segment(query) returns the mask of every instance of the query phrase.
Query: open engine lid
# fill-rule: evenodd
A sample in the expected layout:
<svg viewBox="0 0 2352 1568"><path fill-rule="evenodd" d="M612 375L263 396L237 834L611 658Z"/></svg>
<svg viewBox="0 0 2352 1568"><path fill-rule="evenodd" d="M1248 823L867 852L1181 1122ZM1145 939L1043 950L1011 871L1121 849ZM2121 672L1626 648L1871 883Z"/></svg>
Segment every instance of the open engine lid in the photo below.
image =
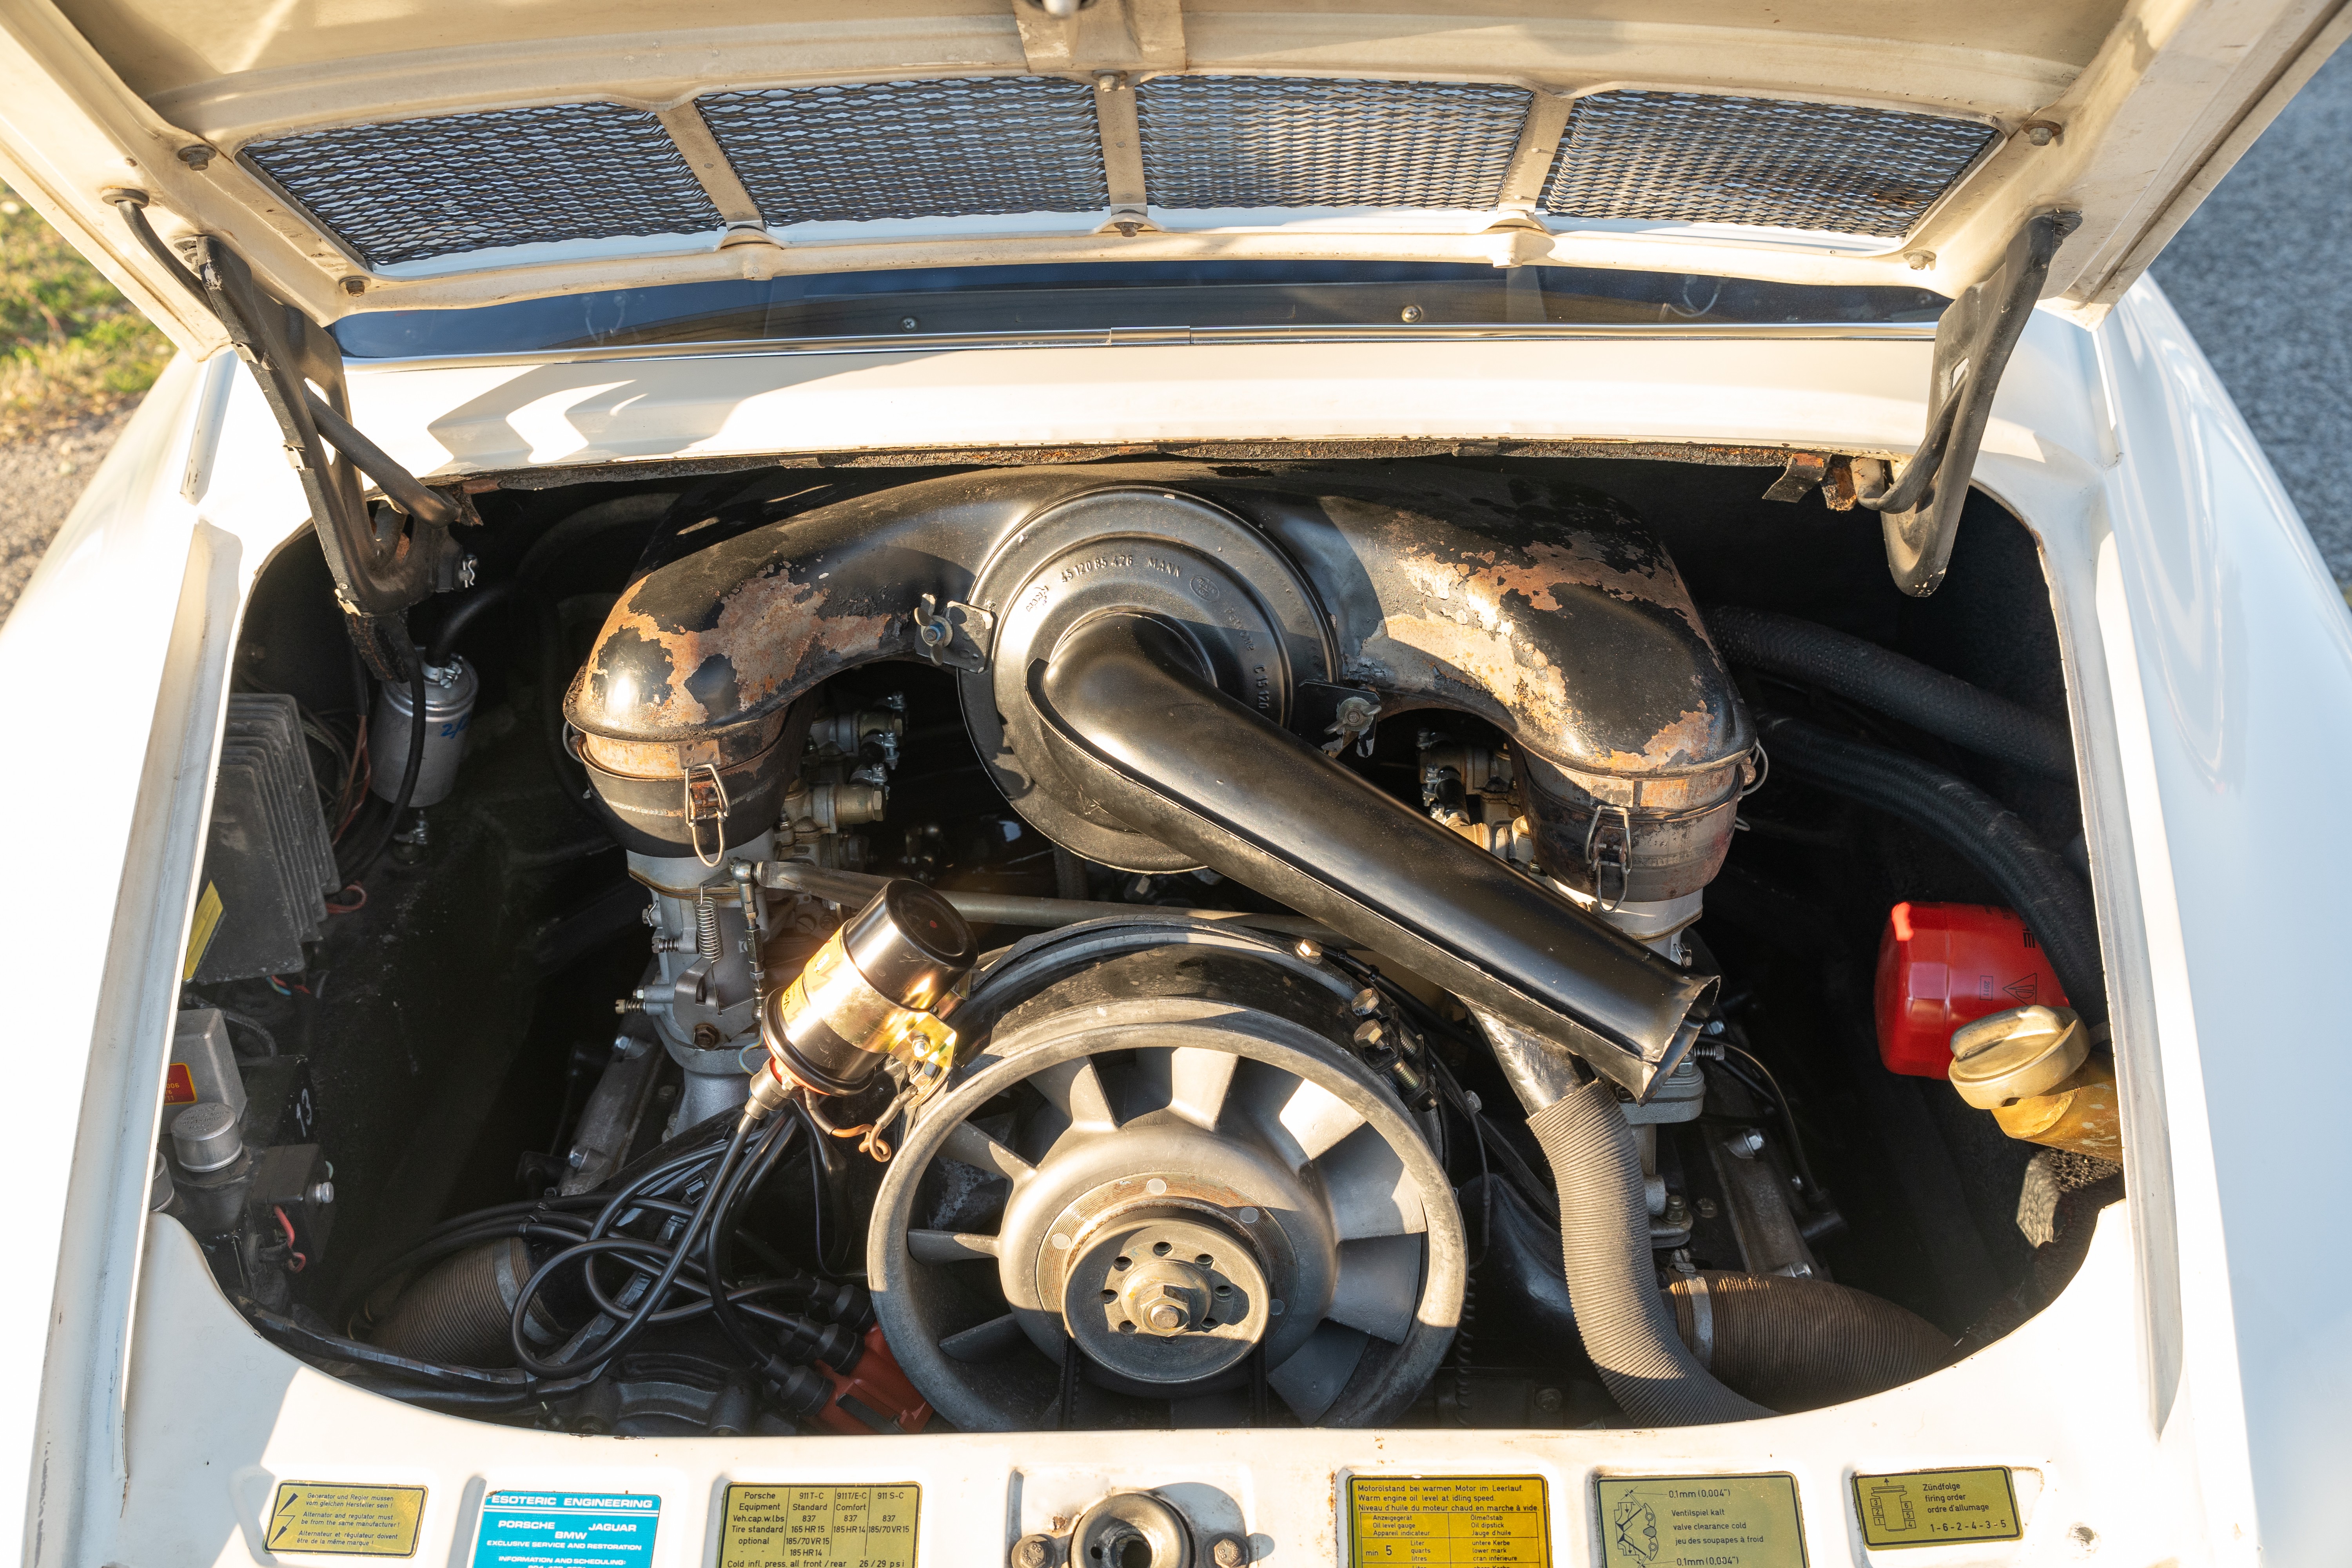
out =
<svg viewBox="0 0 2352 1568"><path fill-rule="evenodd" d="M807 272L1039 261L1328 258L1575 265L1834 284L1925 286L1951 296L1989 277L2035 214L2080 213L2039 293L2077 321L2097 318L2352 26L2344 0L1997 0L1973 5L1802 0L1765 12L1713 0L1489 0L1472 9L1357 0L816 0L784 10L731 0L680 10L467 0L289 6L241 0L8 0L0 6L0 171L186 347L216 347L220 324L131 237L105 193L137 188L167 240L205 232L231 245L267 288L321 323L361 310L478 305L546 294Z"/></svg>

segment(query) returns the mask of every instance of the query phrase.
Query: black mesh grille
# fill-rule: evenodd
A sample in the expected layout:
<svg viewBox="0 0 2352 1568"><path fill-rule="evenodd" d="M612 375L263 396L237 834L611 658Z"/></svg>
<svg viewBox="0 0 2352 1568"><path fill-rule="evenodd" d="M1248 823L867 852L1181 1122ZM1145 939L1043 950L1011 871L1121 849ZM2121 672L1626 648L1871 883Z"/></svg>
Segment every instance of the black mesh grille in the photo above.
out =
<svg viewBox="0 0 2352 1568"><path fill-rule="evenodd" d="M1529 104L1529 92L1508 86L1423 82L1169 75L1146 81L1137 91L1148 196L1154 206L1168 208L1346 206L1480 208L1495 205Z"/></svg>
<svg viewBox="0 0 2352 1568"><path fill-rule="evenodd" d="M1988 143L1994 132L1979 123L1865 108L1687 93L1626 90L1578 100L1542 197L1547 211L1578 217L1765 226L1895 238L1904 236Z"/></svg>
<svg viewBox="0 0 2352 1568"><path fill-rule="evenodd" d="M500 246L662 234L701 234L721 227L721 218L653 114L611 103L581 103L380 123L310 132L247 144L242 153L373 266L398 263Z"/></svg>
<svg viewBox="0 0 2352 1568"><path fill-rule="evenodd" d="M716 93L697 100L707 123L768 223L1089 211L1106 206L1108 195L1092 89L1085 84L1034 77L898 82Z"/></svg>

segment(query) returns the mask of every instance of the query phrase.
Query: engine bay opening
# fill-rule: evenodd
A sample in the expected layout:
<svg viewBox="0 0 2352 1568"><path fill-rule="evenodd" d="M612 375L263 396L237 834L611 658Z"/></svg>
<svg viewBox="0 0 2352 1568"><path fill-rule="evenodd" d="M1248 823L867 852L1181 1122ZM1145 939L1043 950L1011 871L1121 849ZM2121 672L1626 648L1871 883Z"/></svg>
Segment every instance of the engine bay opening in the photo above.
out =
<svg viewBox="0 0 2352 1568"><path fill-rule="evenodd" d="M241 636L158 1160L157 1200L196 1235L225 1292L268 1339L318 1367L395 1398L488 1421L612 1435L1339 1426L1672 1426L1816 1408L1902 1385L2003 1336L2055 1297L2121 1184L2120 1129L2058 633L2032 532L1975 494L1941 591L1915 600L1889 584L1872 514L1764 499L1770 470L1629 460L1464 458L1404 462L1110 462L1007 468L778 468L479 494L469 584L417 607L407 679L375 681L350 649L315 540L291 541L258 577Z"/></svg>

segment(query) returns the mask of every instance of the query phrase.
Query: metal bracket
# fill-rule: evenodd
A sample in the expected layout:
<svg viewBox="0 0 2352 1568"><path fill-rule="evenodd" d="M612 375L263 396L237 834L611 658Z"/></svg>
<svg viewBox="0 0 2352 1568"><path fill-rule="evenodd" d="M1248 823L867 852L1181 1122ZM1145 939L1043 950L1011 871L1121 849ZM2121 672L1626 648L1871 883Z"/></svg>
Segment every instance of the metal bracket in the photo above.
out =
<svg viewBox="0 0 2352 1568"><path fill-rule="evenodd" d="M1186 47L1181 0L1009 0L1026 64L1032 73L1055 75L1075 71L1118 70L1179 70L1186 64Z"/></svg>
<svg viewBox="0 0 2352 1568"><path fill-rule="evenodd" d="M925 593L912 613L919 637L929 660L937 666L976 672L986 669L992 639L994 616L990 612L964 603L950 600L941 607L935 595Z"/></svg>
<svg viewBox="0 0 2352 1568"><path fill-rule="evenodd" d="M1780 502L1796 502L1822 484L1830 473L1830 459L1826 454L1799 452L1791 455L1781 474L1763 494L1762 499Z"/></svg>
<svg viewBox="0 0 2352 1568"><path fill-rule="evenodd" d="M2001 375L2042 288L2057 247L2082 220L2079 212L2053 212L2034 216L2012 237L1998 268L1958 295L1938 322L1931 371L1928 427L1917 449L1892 486L1869 494L1858 472L1856 504L1880 512L1888 566L1898 587L1916 597L1933 594L1946 573L1981 440Z"/></svg>

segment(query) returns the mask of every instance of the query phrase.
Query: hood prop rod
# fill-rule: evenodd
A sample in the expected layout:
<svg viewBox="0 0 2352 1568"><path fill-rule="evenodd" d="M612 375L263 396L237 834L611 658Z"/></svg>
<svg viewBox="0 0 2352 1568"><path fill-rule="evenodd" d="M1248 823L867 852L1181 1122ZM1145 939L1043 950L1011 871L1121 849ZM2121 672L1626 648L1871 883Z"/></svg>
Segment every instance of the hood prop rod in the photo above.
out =
<svg viewBox="0 0 2352 1568"><path fill-rule="evenodd" d="M450 550L447 529L467 516L458 500L418 479L350 423L341 350L324 328L263 289L241 257L215 237L197 237L194 269L163 241L148 218L146 192L116 188L105 193L136 238L223 326L238 355L249 365L281 431L289 458L299 471L349 633L363 659L381 679L404 681L410 652L404 612L433 593L456 586L457 552ZM362 474L376 482L394 516L371 511L359 482Z"/></svg>

